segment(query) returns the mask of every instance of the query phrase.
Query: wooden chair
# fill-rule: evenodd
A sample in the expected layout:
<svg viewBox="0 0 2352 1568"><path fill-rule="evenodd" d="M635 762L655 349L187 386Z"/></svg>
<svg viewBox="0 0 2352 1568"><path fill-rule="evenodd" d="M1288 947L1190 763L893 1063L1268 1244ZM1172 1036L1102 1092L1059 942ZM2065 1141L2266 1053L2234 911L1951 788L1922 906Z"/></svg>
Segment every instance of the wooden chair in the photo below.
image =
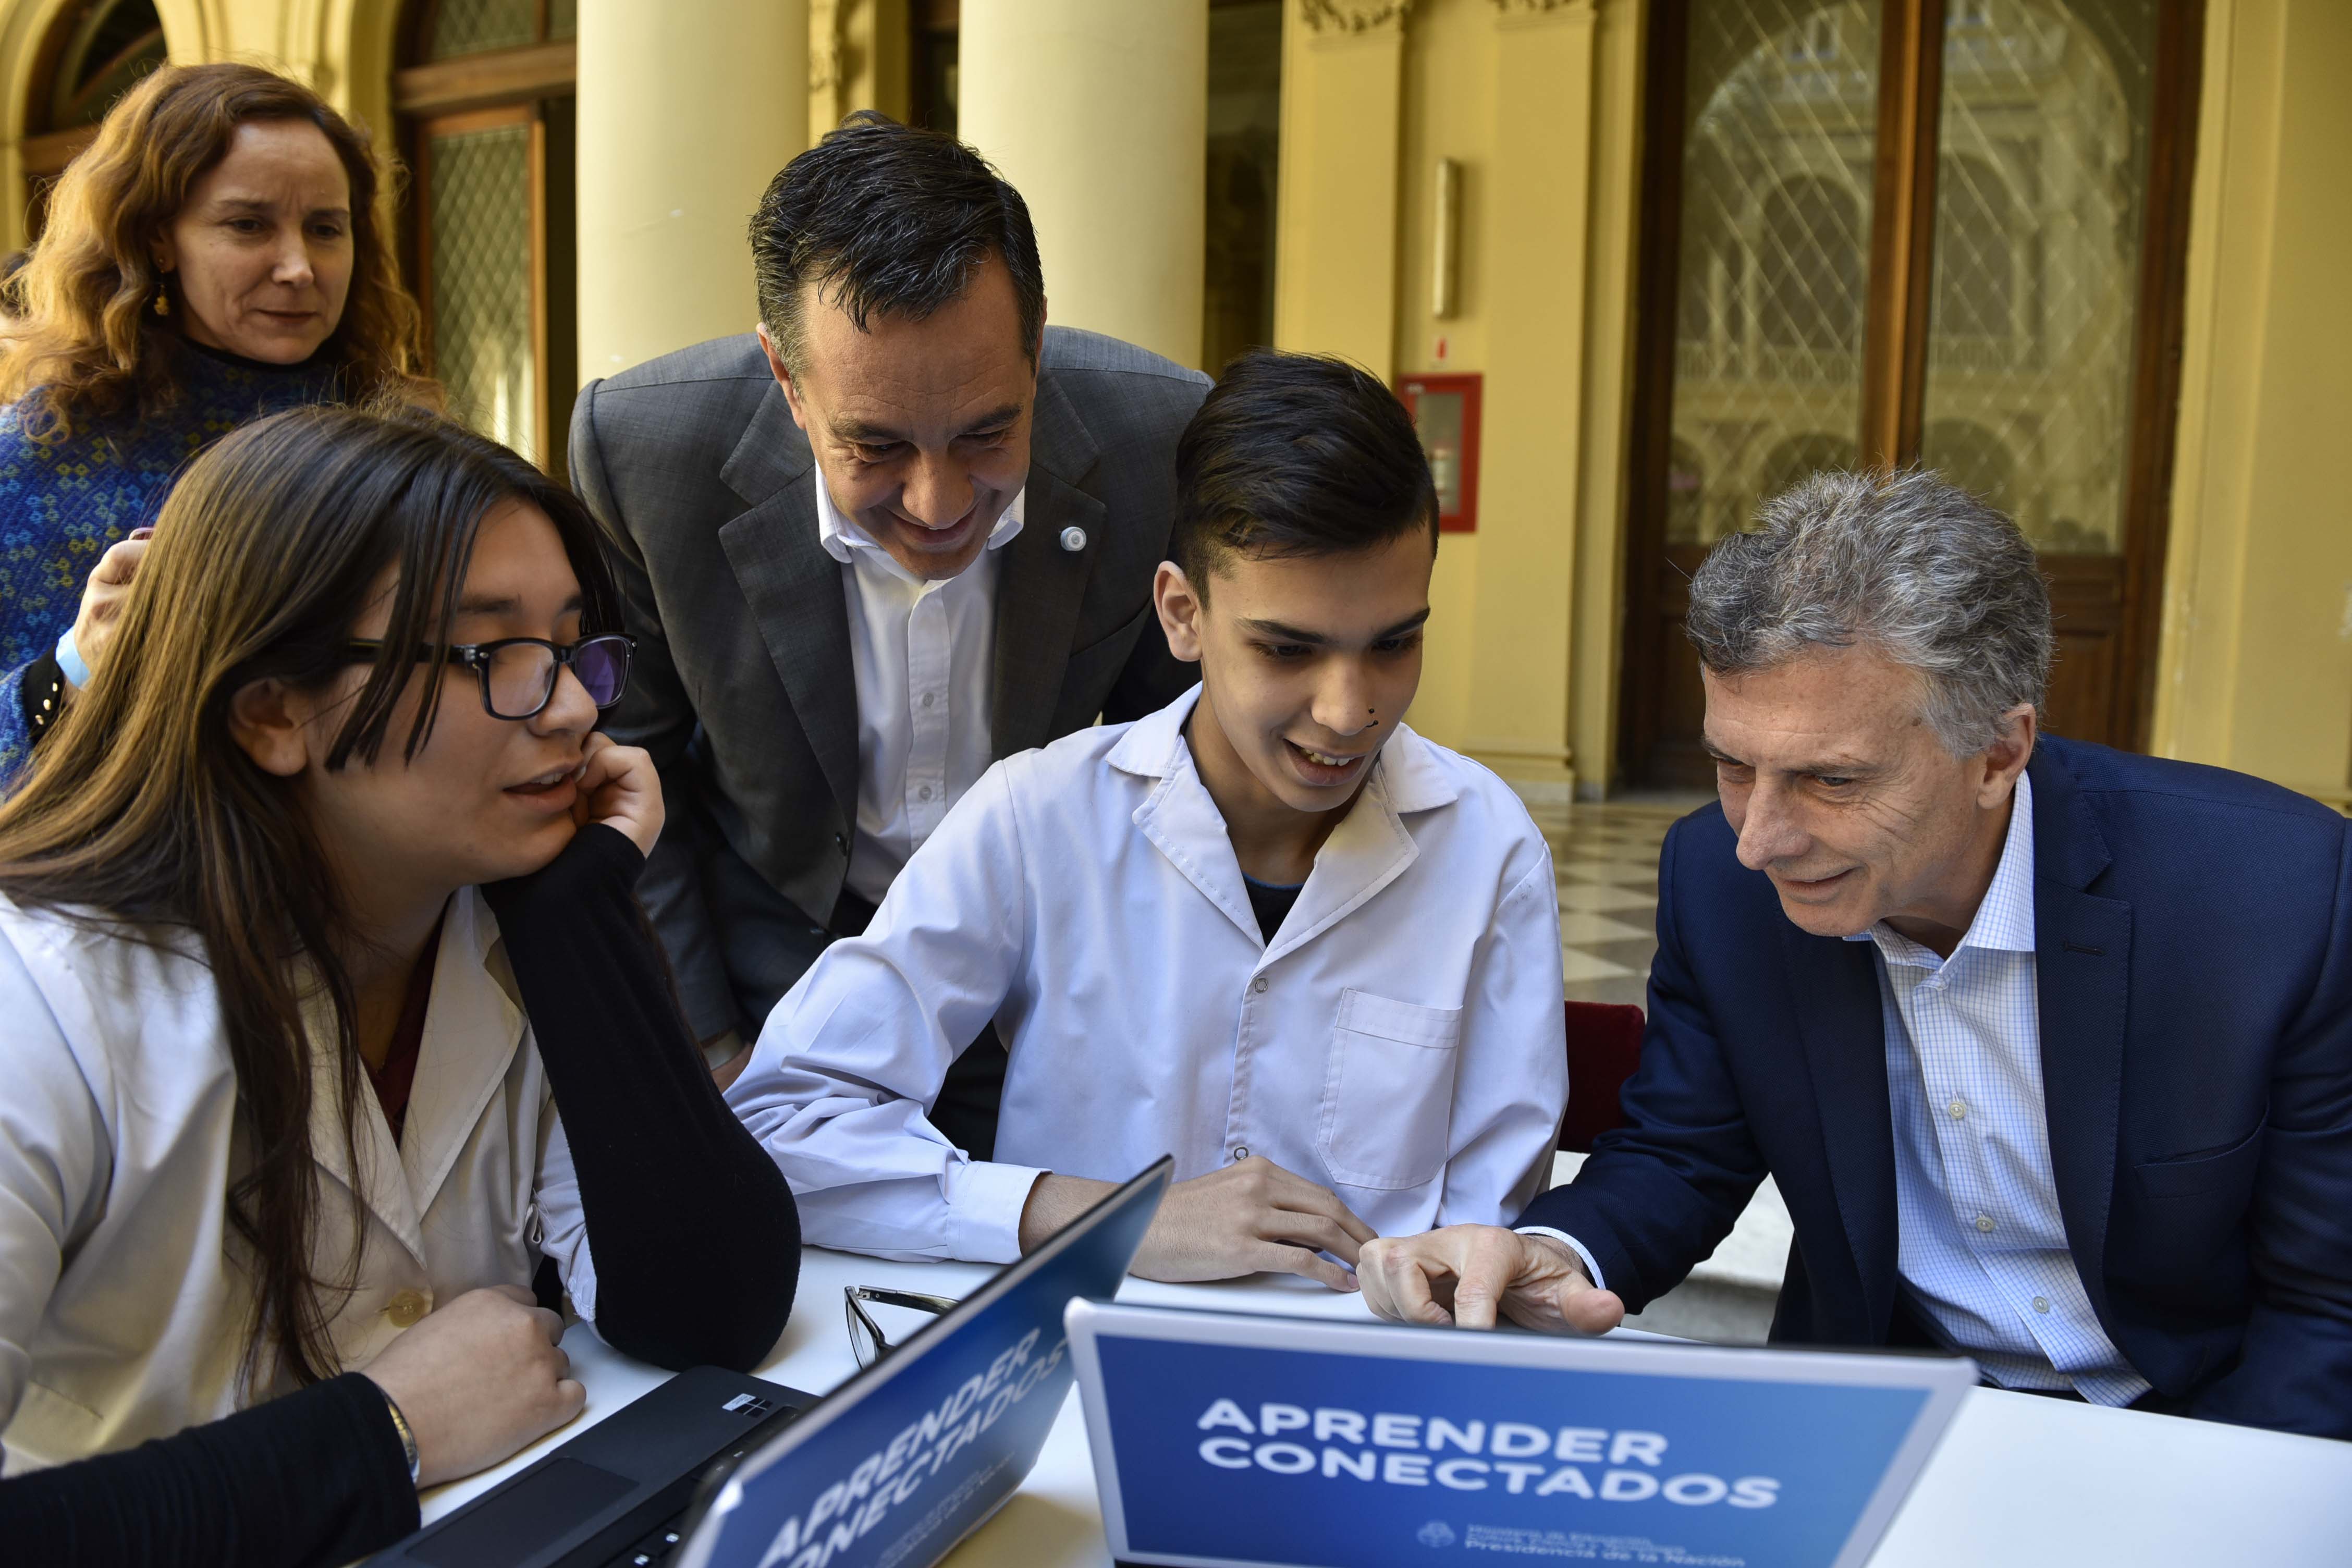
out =
<svg viewBox="0 0 2352 1568"><path fill-rule="evenodd" d="M1589 1153L1598 1134L1624 1123L1619 1092L1637 1067L1646 1019L1640 1006L1570 1001L1565 1005L1566 1048L1570 1084L1569 1103L1556 1146L1562 1151Z"/></svg>

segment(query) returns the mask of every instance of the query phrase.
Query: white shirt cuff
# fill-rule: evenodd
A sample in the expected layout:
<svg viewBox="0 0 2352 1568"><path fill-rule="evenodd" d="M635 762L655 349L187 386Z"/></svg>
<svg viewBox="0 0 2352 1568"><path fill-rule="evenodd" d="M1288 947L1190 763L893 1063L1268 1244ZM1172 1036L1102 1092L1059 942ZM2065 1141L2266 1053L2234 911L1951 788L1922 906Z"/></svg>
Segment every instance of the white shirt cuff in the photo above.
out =
<svg viewBox="0 0 2352 1568"><path fill-rule="evenodd" d="M592 1322L595 1321L598 1294L597 1280L590 1247L584 1235L562 1270L564 1291L570 1298L573 1310L580 1317Z"/></svg>
<svg viewBox="0 0 2352 1568"><path fill-rule="evenodd" d="M947 1206L947 1238L950 1257L966 1261L1004 1264L1020 1258L1019 1226L1032 1188L1045 1171L1011 1163L958 1161L949 1165L942 1177Z"/></svg>
<svg viewBox="0 0 2352 1568"><path fill-rule="evenodd" d="M1558 1241L1570 1247L1582 1261L1591 1284L1598 1289L1607 1289L1601 1271L1592 1255L1585 1246L1575 1238L1556 1229L1540 1226L1519 1227L1518 1234L1542 1236Z"/></svg>

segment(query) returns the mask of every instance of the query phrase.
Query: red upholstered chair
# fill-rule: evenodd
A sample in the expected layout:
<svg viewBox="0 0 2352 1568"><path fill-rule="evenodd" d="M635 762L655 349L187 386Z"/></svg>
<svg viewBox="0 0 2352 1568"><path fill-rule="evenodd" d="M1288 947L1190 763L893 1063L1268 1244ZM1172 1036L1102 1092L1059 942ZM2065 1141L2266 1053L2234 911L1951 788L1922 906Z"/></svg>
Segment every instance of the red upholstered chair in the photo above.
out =
<svg viewBox="0 0 2352 1568"><path fill-rule="evenodd" d="M1619 1098L1622 1085L1637 1068L1645 1023L1643 1012L1638 1005L1570 1002L1565 1003L1566 1047L1570 1085L1569 1103L1557 1144L1559 1150L1589 1153L1598 1134L1624 1123Z"/></svg>

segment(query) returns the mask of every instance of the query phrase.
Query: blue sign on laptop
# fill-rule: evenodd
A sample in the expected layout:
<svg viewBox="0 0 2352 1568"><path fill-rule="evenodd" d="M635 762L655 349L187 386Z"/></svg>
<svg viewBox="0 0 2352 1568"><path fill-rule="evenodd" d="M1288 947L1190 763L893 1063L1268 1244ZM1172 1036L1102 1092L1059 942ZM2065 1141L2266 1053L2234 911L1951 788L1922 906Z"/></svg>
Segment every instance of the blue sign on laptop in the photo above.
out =
<svg viewBox="0 0 2352 1568"><path fill-rule="evenodd" d="M1977 1373L1961 1358L1775 1352L1619 1339L1604 1342L1196 1312L1079 1300L1067 1317L1112 1554L1120 1563L1196 1568L1441 1568L1462 1553L1561 1562L1633 1562L1712 1568L1851 1568L1866 1558Z"/></svg>
<svg viewBox="0 0 2352 1568"><path fill-rule="evenodd" d="M928 1568L1003 1504L1034 1466L1073 1378L1063 1326L1065 1307L1076 1296L1115 1293L1166 1188L1173 1163L1163 1158L885 1358L811 1408L731 1475L678 1552L679 1568Z"/></svg>

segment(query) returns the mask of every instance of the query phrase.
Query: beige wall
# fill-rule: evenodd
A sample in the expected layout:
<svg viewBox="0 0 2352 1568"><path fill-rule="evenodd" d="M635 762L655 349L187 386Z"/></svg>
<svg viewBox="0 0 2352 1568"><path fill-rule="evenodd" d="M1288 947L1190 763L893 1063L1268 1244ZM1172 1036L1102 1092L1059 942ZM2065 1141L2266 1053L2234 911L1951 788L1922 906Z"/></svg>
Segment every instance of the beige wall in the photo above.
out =
<svg viewBox="0 0 2352 1568"><path fill-rule="evenodd" d="M2341 800L2352 764L2352 511L2339 458L2352 411L2352 300L2345 290L2352 248L2352 184L2344 172L2352 140L2352 6L2340 0L2210 0L2189 279L2182 398L2155 750L2249 772Z"/></svg>
<svg viewBox="0 0 2352 1568"><path fill-rule="evenodd" d="M1478 531L1445 535L1440 549L1427 660L1413 724L1519 781L1559 787L1607 776L1612 724L1632 222L1633 114L1642 9L1637 0L1422 0L1414 5L1298 5L1286 21L1276 333L1282 346L1347 353L1388 377L1418 372L1479 372L1485 378ZM1456 310L1444 321L1433 316L1434 168L1445 157L1464 168Z"/></svg>

